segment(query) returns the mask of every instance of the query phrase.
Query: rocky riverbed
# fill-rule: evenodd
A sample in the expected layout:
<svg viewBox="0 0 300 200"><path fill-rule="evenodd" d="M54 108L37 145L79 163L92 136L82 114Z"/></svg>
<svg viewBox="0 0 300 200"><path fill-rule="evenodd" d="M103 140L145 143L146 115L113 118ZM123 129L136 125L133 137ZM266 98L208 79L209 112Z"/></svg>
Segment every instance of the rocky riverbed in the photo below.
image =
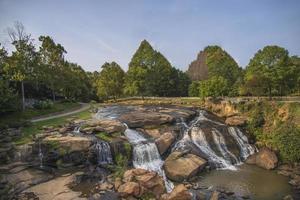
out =
<svg viewBox="0 0 300 200"><path fill-rule="evenodd" d="M0 154L5 160L0 168L1 174L0 189L1 199L133 199L161 199L165 200L188 199L258 199L262 197L266 199L296 199L299 191L299 165L281 165L278 169L278 174L273 171L270 179L266 178L264 183L268 193L261 189L259 178L252 180L251 176L259 174L268 174L279 166L277 157L275 153L266 148L258 150L239 126L245 123L245 117L231 116L226 119L220 118L209 112L195 108L188 108L177 106L125 106L113 105L100 108L92 119L86 120L74 120L60 127L43 127L43 133L36 136L33 142L20 146L15 146L10 142L8 134L1 134L2 140L6 145L1 150ZM281 182L277 188L271 186L273 180ZM233 176L222 176L229 173ZM256 170L257 165L261 170ZM223 177L219 179L214 177Z"/></svg>

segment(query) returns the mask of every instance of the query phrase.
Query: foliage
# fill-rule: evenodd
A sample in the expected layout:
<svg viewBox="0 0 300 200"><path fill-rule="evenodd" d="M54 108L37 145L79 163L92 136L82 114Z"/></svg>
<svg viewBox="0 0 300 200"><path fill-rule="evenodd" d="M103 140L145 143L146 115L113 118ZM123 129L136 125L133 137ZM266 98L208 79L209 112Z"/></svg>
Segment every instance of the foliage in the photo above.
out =
<svg viewBox="0 0 300 200"><path fill-rule="evenodd" d="M118 178L122 178L124 174L128 167L128 158L125 156L121 154L117 154L115 158L116 165L110 166L111 171L112 170L114 174L113 174L115 178L120 177Z"/></svg>
<svg viewBox="0 0 300 200"><path fill-rule="evenodd" d="M188 93L190 97L198 97L200 96L199 92L200 82L196 81L193 81L189 86L189 88Z"/></svg>
<svg viewBox="0 0 300 200"><path fill-rule="evenodd" d="M117 64L117 63L114 62L110 63L106 63L101 67L102 69L96 82L97 93L99 97L101 97L107 99L111 97L116 98L121 96L123 91L124 78L125 74L121 67Z"/></svg>
<svg viewBox="0 0 300 200"><path fill-rule="evenodd" d="M199 92L201 97L213 97L224 96L228 94L228 83L226 79L220 76L215 76L207 80L205 80L200 82Z"/></svg>
<svg viewBox="0 0 300 200"><path fill-rule="evenodd" d="M300 129L296 125L292 124L286 122L279 126L275 131L272 142L274 147L278 148L280 156L283 161L292 162L298 162L300 159Z"/></svg>
<svg viewBox="0 0 300 200"><path fill-rule="evenodd" d="M49 109L53 107L53 102L49 100L40 100L36 102L35 102L33 106L34 108L39 109Z"/></svg>

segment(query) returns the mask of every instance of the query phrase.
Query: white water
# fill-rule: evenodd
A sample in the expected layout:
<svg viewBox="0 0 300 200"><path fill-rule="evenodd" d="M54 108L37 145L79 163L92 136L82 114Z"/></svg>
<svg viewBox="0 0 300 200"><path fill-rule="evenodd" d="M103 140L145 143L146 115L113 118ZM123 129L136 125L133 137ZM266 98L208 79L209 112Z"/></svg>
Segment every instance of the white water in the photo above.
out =
<svg viewBox="0 0 300 200"><path fill-rule="evenodd" d="M97 151L97 158L98 164L109 164L113 163L110 147L108 143L104 141L98 140L95 147Z"/></svg>
<svg viewBox="0 0 300 200"><path fill-rule="evenodd" d="M174 187L173 183L167 179L167 178L163 169L162 168L164 162L163 161L160 156L159 152L155 143L153 142L147 141L147 139L143 137L140 133L132 129L129 129L127 125L126 124L126 129L124 133L127 138L128 138L129 142L133 144L134 145L133 154L133 165L134 167L156 172L161 176L163 177L165 184L165 185L167 192L171 192Z"/></svg>
<svg viewBox="0 0 300 200"><path fill-rule="evenodd" d="M41 145L41 141L39 141L39 154L38 154L40 162L40 168L43 168L43 156L44 158L42 151Z"/></svg>
<svg viewBox="0 0 300 200"><path fill-rule="evenodd" d="M192 121L189 125L182 121L181 123L184 129L183 138L177 142L174 146L173 151L180 150L184 150L187 145L192 143L202 152L206 155L209 161L215 164L217 168L221 169L225 169L236 170L235 165L241 164L241 159L237 157L229 150L227 146L226 141L222 133L215 128L213 128L211 132L214 144L217 147L221 154L220 156L212 149L206 138L204 131L200 127L196 127L197 123L202 123L208 121L218 126L226 126L223 123L209 119L205 115L207 111L201 110L199 112L199 116ZM233 127L229 127L228 130L230 135L236 140L237 144L240 148L242 158L244 161L247 157L255 152L255 148L249 144L246 136L238 129Z"/></svg>
<svg viewBox="0 0 300 200"><path fill-rule="evenodd" d="M234 127L229 127L228 130L229 134L235 139L240 148L241 154L241 156L244 160L249 156L255 153L256 151L256 149L251 145L249 143L247 138L238 128Z"/></svg>
<svg viewBox="0 0 300 200"><path fill-rule="evenodd" d="M75 135L79 135L81 132L80 133L81 126L76 126L73 131L73 132Z"/></svg>

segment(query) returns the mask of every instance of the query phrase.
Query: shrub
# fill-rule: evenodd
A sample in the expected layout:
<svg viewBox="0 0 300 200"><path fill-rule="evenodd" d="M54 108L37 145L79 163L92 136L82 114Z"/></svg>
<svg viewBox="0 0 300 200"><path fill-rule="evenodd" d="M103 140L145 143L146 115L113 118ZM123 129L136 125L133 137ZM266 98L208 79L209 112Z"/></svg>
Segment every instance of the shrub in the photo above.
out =
<svg viewBox="0 0 300 200"><path fill-rule="evenodd" d="M289 123L285 122L285 123L281 125L275 130L272 141L272 145L277 149L279 150L279 153L280 157L283 161L290 162L299 162L300 158L300 129L294 124Z"/></svg>
<svg viewBox="0 0 300 200"><path fill-rule="evenodd" d="M35 102L33 106L34 108L42 110L43 109L48 109L52 108L54 104L53 103L52 101L48 100L39 100L41 101L37 101L36 104Z"/></svg>

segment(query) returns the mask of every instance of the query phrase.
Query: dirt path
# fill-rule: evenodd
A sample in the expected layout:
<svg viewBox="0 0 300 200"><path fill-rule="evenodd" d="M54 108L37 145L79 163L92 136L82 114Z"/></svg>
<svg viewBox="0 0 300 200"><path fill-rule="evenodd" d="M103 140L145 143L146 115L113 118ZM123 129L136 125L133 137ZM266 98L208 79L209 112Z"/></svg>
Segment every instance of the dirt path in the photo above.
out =
<svg viewBox="0 0 300 200"><path fill-rule="evenodd" d="M70 111L66 111L58 113L54 113L47 116L45 116L37 117L31 120L32 123L36 122L43 121L56 118L62 117L78 113L86 110L90 108L90 105L85 103L81 103L81 107L78 109Z"/></svg>

